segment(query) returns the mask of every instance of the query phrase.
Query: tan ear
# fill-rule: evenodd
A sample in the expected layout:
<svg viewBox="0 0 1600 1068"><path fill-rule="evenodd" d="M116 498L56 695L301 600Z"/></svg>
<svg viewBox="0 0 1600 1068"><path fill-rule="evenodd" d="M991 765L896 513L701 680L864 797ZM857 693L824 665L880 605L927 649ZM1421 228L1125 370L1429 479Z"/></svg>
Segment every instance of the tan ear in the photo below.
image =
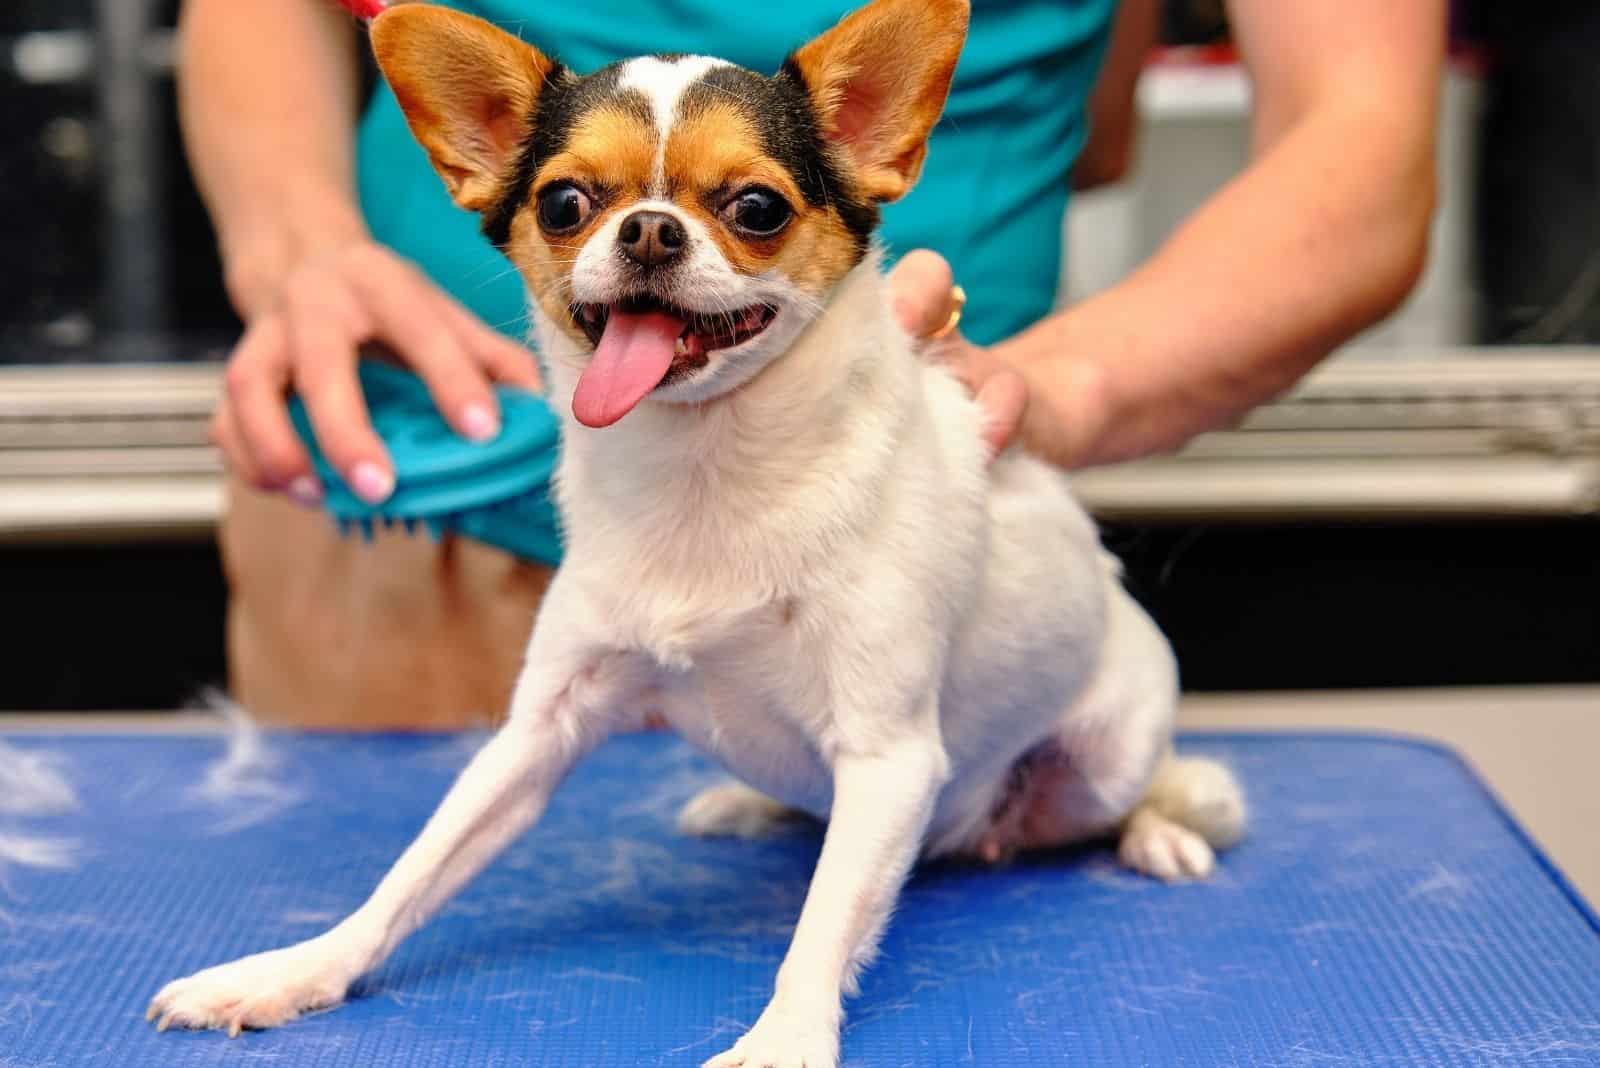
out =
<svg viewBox="0 0 1600 1068"><path fill-rule="evenodd" d="M370 35L377 62L397 98L415 138L426 151L457 204L479 213L496 205L522 147L529 136L539 93L557 65L537 50L480 19L444 7L427 4L401 4L382 13L370 25Z"/></svg>
<svg viewBox="0 0 1600 1068"><path fill-rule="evenodd" d="M822 123L824 136L844 148L854 163L863 193L876 201L893 201L908 192L919 176L926 153L926 141L943 109L968 26L969 0L874 0L796 52L791 60L803 76Z"/></svg>

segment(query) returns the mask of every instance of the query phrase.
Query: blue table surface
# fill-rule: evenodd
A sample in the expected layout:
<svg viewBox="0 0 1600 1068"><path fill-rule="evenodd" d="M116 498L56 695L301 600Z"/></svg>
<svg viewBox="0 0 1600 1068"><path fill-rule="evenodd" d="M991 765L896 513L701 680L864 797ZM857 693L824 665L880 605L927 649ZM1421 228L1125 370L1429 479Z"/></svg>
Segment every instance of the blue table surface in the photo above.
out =
<svg viewBox="0 0 1600 1068"><path fill-rule="evenodd" d="M355 907L415 833L479 738L272 735L273 772L245 780L245 799L215 799L200 788L224 751L220 736L11 736L10 746L49 753L81 795L76 811L34 818L0 813L0 832L67 839L70 868L0 867L0 1068L247 1066L694 1065L725 1047L760 1012L800 906L821 838L806 826L764 842L683 840L673 829L675 807L717 772L702 758L666 736L611 742L572 775L545 819L336 1010L232 1041L217 1033L157 1033L141 1018L147 998L171 977L314 934ZM1025 860L997 870L939 864L917 873L850 1014L842 1048L846 1066L1024 1065L1163 1066L1600 1065L1600 926L1578 897L1474 777L1450 752L1398 739L1343 735L1201 736L1183 745L1230 761L1252 795L1252 833L1208 884L1167 887L1121 871L1106 847Z"/></svg>

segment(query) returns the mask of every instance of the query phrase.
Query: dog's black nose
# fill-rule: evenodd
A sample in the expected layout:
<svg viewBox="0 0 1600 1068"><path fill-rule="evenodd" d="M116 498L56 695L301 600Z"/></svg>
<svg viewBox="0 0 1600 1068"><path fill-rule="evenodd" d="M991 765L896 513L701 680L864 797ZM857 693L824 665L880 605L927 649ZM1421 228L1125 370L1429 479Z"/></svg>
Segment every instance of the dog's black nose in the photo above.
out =
<svg viewBox="0 0 1600 1068"><path fill-rule="evenodd" d="M634 213L623 220L618 232L618 245L627 256L644 267L654 267L666 264L680 255L686 243L686 233L681 223L671 215L658 211L642 210Z"/></svg>

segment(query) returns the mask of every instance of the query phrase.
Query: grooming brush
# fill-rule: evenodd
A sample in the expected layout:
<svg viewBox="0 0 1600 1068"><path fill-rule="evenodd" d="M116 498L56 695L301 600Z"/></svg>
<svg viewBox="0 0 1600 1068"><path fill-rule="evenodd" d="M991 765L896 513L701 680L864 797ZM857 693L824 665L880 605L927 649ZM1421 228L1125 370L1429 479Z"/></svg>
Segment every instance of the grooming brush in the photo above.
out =
<svg viewBox="0 0 1600 1068"><path fill-rule="evenodd" d="M394 467L395 487L388 499L374 505L355 495L318 447L305 406L298 396L290 398L290 414L295 429L307 447L324 490L323 508L335 519L342 535L358 531L370 543L377 528L403 527L410 534L422 525L436 540L453 533L466 535L528 559L544 559L555 539L554 514L547 490L557 455L558 427L542 400L527 391L495 386L501 413L501 430L496 438L483 444L464 441L439 413L423 381L413 373L367 358L359 363L358 376L375 431L386 446Z"/></svg>
<svg viewBox="0 0 1600 1068"><path fill-rule="evenodd" d="M557 453L558 428L543 402L529 392L496 386L502 429L492 442L466 442L445 422L421 378L407 371L371 358L358 364L358 378L376 434L384 442L394 467L395 487L388 499L372 505L355 494L319 449L303 400L294 395L289 402L292 423L307 448L324 489L323 507L334 519L343 535L358 531L370 543L377 528L391 529L398 525L413 534L420 525L437 540L454 533L469 536L527 559L545 559L558 540L547 489ZM386 0L334 0L342 8L365 23L388 7Z"/></svg>

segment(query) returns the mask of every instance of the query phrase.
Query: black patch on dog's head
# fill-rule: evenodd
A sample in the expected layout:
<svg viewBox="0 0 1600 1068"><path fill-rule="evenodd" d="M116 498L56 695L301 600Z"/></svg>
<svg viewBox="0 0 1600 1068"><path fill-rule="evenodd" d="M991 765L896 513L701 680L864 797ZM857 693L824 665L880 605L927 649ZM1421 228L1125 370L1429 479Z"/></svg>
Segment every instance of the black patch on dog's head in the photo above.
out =
<svg viewBox="0 0 1600 1068"><path fill-rule="evenodd" d="M779 73L769 78L736 66L717 66L687 87L679 104L679 114L689 114L714 102L737 107L760 134L765 152L788 171L810 207L833 206L855 241L858 251L864 251L879 221L878 208L856 196L833 149L824 141L815 109L801 72L792 60L787 60Z"/></svg>
<svg viewBox="0 0 1600 1068"><path fill-rule="evenodd" d="M624 62L607 65L587 76L579 76L560 64L553 69L538 97L531 120L531 134L519 153L511 176L497 205L483 216L482 231L489 241L504 252L509 244L511 224L516 214L530 199L534 179L544 162L564 149L574 126L585 113L602 104L627 109L647 124L653 122L650 101L637 90L620 88L620 75Z"/></svg>

